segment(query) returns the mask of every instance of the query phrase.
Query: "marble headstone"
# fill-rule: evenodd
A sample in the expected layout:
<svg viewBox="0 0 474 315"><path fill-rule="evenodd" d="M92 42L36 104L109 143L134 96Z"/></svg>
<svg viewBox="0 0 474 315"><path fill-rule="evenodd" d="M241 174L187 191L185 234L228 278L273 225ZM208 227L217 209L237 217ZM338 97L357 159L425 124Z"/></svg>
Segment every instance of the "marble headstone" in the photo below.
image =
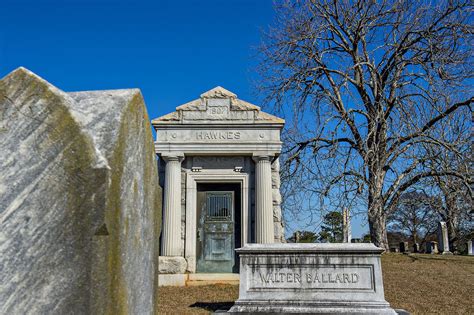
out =
<svg viewBox="0 0 474 315"><path fill-rule="evenodd" d="M329 244L248 244L242 248L236 250L240 257L240 279L239 298L228 313L264 313L268 314L279 313L344 314L396 314L384 297L384 292L380 256L382 249L368 243L354 244L341 243Z"/></svg>
<svg viewBox="0 0 474 315"><path fill-rule="evenodd" d="M141 93L138 89L66 93L24 68L19 68L0 80L0 314L153 314L157 300L158 238L160 227L161 192L158 183L158 175L151 128Z"/></svg>

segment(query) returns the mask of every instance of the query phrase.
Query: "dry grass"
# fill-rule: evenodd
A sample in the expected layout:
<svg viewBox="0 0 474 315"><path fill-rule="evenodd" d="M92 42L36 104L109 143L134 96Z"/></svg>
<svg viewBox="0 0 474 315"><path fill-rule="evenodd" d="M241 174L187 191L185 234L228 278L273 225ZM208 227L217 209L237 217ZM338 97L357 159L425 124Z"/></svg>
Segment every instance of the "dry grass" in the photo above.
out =
<svg viewBox="0 0 474 315"><path fill-rule="evenodd" d="M385 254L382 259L385 293L386 298L392 307L405 309L413 314L474 314L472 306L473 300L471 296L474 291L474 257L459 256L419 255ZM159 314L183 314L208 313L215 310L228 308L238 297L238 287L229 285L173 288L172 287L160 288L159 295Z"/></svg>
<svg viewBox="0 0 474 315"><path fill-rule="evenodd" d="M422 255L385 254L382 258L382 265L386 300L394 307L407 310L413 314L474 314L472 294L474 290L474 257L460 256Z"/></svg>

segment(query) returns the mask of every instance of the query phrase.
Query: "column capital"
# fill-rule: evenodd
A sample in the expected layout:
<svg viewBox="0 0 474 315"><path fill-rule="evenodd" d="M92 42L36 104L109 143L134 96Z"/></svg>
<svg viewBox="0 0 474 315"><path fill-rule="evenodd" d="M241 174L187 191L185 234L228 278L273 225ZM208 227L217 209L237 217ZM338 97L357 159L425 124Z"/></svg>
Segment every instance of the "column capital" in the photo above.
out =
<svg viewBox="0 0 474 315"><path fill-rule="evenodd" d="M273 154L254 154L253 153L252 158L255 161L253 162L264 161L272 161L272 160L274 156Z"/></svg>
<svg viewBox="0 0 474 315"><path fill-rule="evenodd" d="M182 162L184 159L184 154L182 153L163 153L162 152L161 157L165 162L172 161L177 161Z"/></svg>

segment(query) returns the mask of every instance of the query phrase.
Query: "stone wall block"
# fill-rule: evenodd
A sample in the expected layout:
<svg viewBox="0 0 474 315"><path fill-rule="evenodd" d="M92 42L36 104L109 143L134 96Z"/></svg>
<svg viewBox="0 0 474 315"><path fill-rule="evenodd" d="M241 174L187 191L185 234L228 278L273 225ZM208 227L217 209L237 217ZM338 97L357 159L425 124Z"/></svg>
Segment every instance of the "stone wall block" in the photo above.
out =
<svg viewBox="0 0 474 315"><path fill-rule="evenodd" d="M162 274L181 274L186 272L187 266L187 262L185 258L184 257L160 256L159 259L159 273Z"/></svg>
<svg viewBox="0 0 474 315"><path fill-rule="evenodd" d="M281 197L280 190L278 189L272 189L272 195L273 205L280 205L281 203Z"/></svg>
<svg viewBox="0 0 474 315"><path fill-rule="evenodd" d="M281 207L280 205L274 205L273 208L273 212L274 222L282 222L282 218Z"/></svg>

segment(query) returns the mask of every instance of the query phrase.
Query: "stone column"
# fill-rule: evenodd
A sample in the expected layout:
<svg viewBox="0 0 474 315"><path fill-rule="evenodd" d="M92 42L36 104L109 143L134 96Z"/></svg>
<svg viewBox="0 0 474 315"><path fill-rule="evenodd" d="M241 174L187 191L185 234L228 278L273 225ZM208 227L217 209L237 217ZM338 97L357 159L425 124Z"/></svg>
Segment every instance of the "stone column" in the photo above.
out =
<svg viewBox="0 0 474 315"><path fill-rule="evenodd" d="M254 160L256 164L255 171L255 178L256 184L255 195L256 201L256 242L261 244L270 243L274 243L273 216L272 191L272 180L270 156L254 156Z"/></svg>
<svg viewBox="0 0 474 315"><path fill-rule="evenodd" d="M452 253L450 252L449 243L448 232L446 222L440 221L438 225L438 241L440 248L441 253L444 255L451 255Z"/></svg>
<svg viewBox="0 0 474 315"><path fill-rule="evenodd" d="M162 256L181 256L181 172L181 163L183 158L179 156L162 156L166 163L165 173L163 215L163 228L161 252Z"/></svg>

